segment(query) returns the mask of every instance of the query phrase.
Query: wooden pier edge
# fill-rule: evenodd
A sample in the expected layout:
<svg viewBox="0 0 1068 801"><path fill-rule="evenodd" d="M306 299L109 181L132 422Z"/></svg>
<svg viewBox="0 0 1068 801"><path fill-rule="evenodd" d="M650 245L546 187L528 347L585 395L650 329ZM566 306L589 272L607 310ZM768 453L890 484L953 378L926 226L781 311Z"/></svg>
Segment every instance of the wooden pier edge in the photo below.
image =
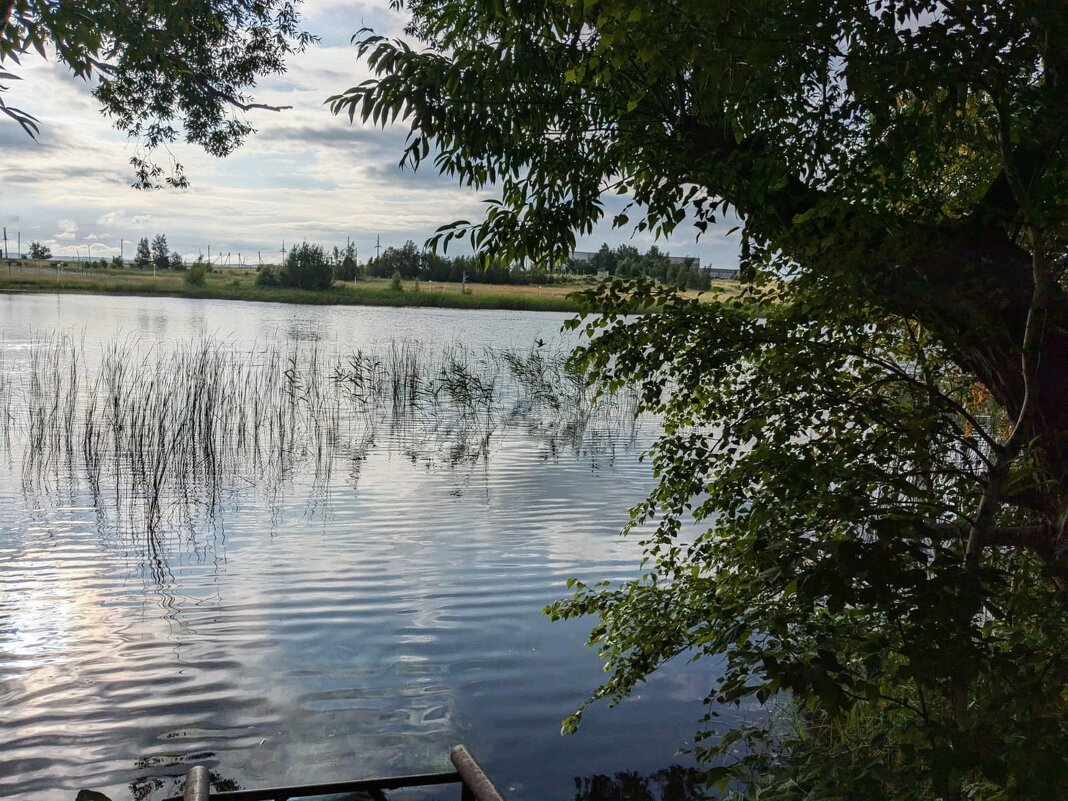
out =
<svg viewBox="0 0 1068 801"><path fill-rule="evenodd" d="M456 772L447 773L417 774L353 780L349 781L267 788L222 791L217 793L211 793L209 770L203 765L193 766L186 774L184 791L181 797L174 796L164 801L285 801L292 798L358 791L366 792L378 801L384 801L382 790L456 783L461 783L461 801L505 801L500 793L475 759L463 745L455 745L449 753Z"/></svg>
<svg viewBox="0 0 1068 801"><path fill-rule="evenodd" d="M450 750L450 760L464 783L461 793L461 801L505 801L497 789L478 763L463 745L458 744Z"/></svg>

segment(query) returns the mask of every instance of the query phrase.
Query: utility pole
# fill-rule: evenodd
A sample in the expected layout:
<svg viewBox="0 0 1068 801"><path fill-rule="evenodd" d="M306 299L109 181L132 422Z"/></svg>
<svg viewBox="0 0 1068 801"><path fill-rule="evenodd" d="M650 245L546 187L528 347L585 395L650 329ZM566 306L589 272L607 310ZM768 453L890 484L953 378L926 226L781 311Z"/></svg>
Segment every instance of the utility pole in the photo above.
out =
<svg viewBox="0 0 1068 801"><path fill-rule="evenodd" d="M8 258L8 252L7 239L6 226L3 227L4 251L4 259Z"/></svg>
<svg viewBox="0 0 1068 801"><path fill-rule="evenodd" d="M124 261L124 239L120 239L120 263Z"/></svg>
<svg viewBox="0 0 1068 801"><path fill-rule="evenodd" d="M376 261L379 260L381 247L380 242L380 235L376 235L376 247L375 245L376 252Z"/></svg>
<svg viewBox="0 0 1068 801"><path fill-rule="evenodd" d="M284 266L285 262L286 249L285 248L284 240L282 240L281 255L281 266Z"/></svg>

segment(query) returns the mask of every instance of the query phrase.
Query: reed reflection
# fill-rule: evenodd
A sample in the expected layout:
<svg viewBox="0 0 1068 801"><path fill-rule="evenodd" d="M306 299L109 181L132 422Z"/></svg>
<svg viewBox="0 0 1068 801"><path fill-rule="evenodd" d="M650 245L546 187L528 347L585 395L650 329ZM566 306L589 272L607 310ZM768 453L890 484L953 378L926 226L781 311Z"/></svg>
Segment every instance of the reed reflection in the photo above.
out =
<svg viewBox="0 0 1068 801"><path fill-rule="evenodd" d="M327 514L334 468L345 464L351 488L355 490L371 450L383 447L420 467L472 473L492 455L500 438L518 432L538 445L547 461L568 452L597 464L635 446L635 398L629 393L596 397L568 365L564 353L536 346L527 351L488 349L476 352L456 343L436 350L409 341L393 342L381 350L326 355L317 343L295 341L240 350L210 338L164 348L125 338L106 344L98 367L90 373L82 346L69 336L57 335L32 345L20 386L0 368L0 445L10 456L20 452L23 491L30 509L52 507L87 487L103 534L146 534L144 555L158 584L167 582L167 550L159 537L182 530L210 529L228 504L251 494L269 506L300 489L307 493L309 516Z"/></svg>

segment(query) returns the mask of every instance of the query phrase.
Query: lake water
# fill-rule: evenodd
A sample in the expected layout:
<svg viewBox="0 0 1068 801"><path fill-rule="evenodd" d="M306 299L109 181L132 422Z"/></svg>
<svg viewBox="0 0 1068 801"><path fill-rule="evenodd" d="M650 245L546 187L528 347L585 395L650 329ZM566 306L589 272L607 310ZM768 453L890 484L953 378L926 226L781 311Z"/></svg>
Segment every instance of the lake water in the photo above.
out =
<svg viewBox="0 0 1068 801"><path fill-rule="evenodd" d="M464 742L512 801L612 797L612 778L624 772L659 798L669 765L684 764L713 665L668 665L619 708L594 707L576 736L561 737L560 721L602 679L598 659L583 645L588 623L551 623L540 610L566 593L567 577L621 579L637 571L639 546L617 536L628 510L651 486L650 468L638 456L658 432L655 420L635 419L626 397L595 406L560 367L559 356L575 341L559 331L566 314L326 307L90 296L0 295L0 796L72 801L79 787L95 788L117 799L161 798L177 792L190 763L208 764L221 790L446 769L449 746Z"/></svg>

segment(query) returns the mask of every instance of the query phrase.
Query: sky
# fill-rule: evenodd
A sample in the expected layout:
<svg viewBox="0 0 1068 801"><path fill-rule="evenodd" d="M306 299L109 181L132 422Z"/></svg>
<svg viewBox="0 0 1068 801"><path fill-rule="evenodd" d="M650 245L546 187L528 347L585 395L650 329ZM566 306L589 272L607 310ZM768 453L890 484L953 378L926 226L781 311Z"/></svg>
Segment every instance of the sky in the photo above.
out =
<svg viewBox="0 0 1068 801"><path fill-rule="evenodd" d="M286 74L264 80L253 93L258 102L293 108L278 112L256 110L247 116L257 130L236 153L217 160L195 147L178 144L171 148L192 186L186 190L139 191L131 188L133 144L108 125L85 82L71 76L64 65L33 56L24 58L19 81L9 82L4 101L38 117L42 131L36 143L15 123L0 115L0 222L7 230L9 253L14 255L20 233L23 253L34 240L49 246L55 256L132 256L138 239L164 233L171 248L189 259L202 255L250 264L278 261L282 247L303 240L331 247L355 241L361 261L374 254L376 241L384 248L413 240L420 244L439 226L459 218L479 219L492 192L459 187L455 180L438 175L429 162L417 171L398 167L406 129L400 126L384 129L333 116L323 101L369 77L349 38L365 25L387 35L400 35L406 18L389 9L388 0L310 0L304 6L304 27L321 38L320 43L291 58ZM712 229L698 241L695 228L681 226L668 241L604 223L578 241L578 250L595 250L601 243L632 244L644 252L652 243L676 256L697 256L705 266L725 267L737 265L738 235L726 236L727 225ZM609 211L622 206L623 198L607 198Z"/></svg>

